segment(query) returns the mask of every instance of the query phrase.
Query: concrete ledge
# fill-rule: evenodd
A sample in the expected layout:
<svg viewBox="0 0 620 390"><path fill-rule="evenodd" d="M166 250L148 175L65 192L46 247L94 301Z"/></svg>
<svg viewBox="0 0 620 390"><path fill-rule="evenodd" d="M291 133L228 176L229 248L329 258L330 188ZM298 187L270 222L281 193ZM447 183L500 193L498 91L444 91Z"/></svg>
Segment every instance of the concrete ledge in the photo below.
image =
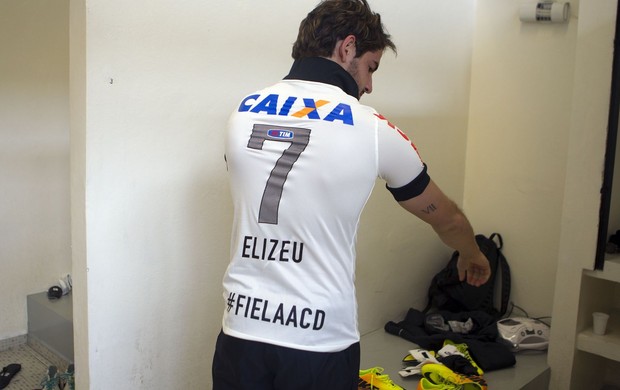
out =
<svg viewBox="0 0 620 390"><path fill-rule="evenodd" d="M47 298L47 292L29 295L27 298L28 324L28 333L27 342L31 347L56 365L62 367L73 361L73 332L72 309L72 297L71 293L56 300L51 300Z"/></svg>
<svg viewBox="0 0 620 390"><path fill-rule="evenodd" d="M379 366L385 369L384 373L389 375L395 383L408 390L415 390L420 377L414 376L403 378L398 373L402 366L401 361L408 351L417 347L415 344L404 339L387 333L382 328L361 337L361 368L364 369ZM550 371L548 364L546 352L520 352L516 356L517 364L513 367L485 373L484 377L488 384L489 389L514 390L547 390L549 385Z"/></svg>

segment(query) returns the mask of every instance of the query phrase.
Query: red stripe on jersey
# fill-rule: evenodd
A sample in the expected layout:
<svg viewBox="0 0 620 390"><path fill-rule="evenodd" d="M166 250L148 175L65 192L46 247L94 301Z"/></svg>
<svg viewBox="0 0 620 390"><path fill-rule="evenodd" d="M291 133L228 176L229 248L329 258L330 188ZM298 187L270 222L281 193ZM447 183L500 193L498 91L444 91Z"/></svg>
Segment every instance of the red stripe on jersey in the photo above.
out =
<svg viewBox="0 0 620 390"><path fill-rule="evenodd" d="M409 142L420 158L422 160L418 150L416 146L415 145L406 134L393 124L385 117L381 114L375 113L375 116L381 120L383 120L387 122L388 126L397 131L403 138Z"/></svg>

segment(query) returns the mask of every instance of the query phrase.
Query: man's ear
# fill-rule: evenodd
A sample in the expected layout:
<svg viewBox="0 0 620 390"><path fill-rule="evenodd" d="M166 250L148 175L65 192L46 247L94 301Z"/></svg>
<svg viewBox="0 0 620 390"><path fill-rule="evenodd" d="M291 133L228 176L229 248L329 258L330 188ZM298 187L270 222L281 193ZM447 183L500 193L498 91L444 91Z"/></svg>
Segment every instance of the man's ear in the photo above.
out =
<svg viewBox="0 0 620 390"><path fill-rule="evenodd" d="M331 59L335 61L344 67L349 64L355 58L356 52L356 39L354 35L349 35L343 39L337 42Z"/></svg>

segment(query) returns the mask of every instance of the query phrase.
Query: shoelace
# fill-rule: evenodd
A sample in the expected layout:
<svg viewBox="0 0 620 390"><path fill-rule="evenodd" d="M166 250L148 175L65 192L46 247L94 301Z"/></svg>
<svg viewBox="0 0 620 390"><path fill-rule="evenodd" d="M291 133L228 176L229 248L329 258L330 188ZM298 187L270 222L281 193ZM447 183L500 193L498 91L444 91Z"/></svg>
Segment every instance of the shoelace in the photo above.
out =
<svg viewBox="0 0 620 390"><path fill-rule="evenodd" d="M395 388L396 386L387 374L381 374L382 370L381 371L377 370L374 375L371 376L371 386L374 386L374 380L375 376L378 380L378 381L391 386Z"/></svg>
<svg viewBox="0 0 620 390"><path fill-rule="evenodd" d="M429 378L427 379L434 383L443 385L452 386L449 390L460 390L471 389L474 385L479 389L486 389L486 382L481 377L475 376L470 376L466 377L455 373L456 376L445 377L439 376L438 381L434 381ZM474 382L464 383L458 383L462 378L467 378L472 380Z"/></svg>
<svg viewBox="0 0 620 390"><path fill-rule="evenodd" d="M370 374L370 378L369 382L364 382L369 384L371 389L379 389L375 385L375 383L378 384L388 385L395 389L401 388L396 385L393 382L387 374L383 374L384 369L380 367L374 367L368 370Z"/></svg>

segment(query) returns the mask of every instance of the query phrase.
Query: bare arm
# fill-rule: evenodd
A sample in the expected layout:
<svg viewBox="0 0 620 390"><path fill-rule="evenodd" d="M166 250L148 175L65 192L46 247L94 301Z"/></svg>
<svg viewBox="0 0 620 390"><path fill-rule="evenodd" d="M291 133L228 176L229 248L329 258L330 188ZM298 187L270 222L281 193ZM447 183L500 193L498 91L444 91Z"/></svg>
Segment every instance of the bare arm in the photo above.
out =
<svg viewBox="0 0 620 390"><path fill-rule="evenodd" d="M459 252L458 268L460 280L466 280L470 285L479 286L485 283L490 276L490 269L488 261L477 245L473 229L463 212L459 209L457 205L444 194L432 180L422 194L413 198L398 203L404 208L424 221L431 225L440 238L445 244Z"/></svg>

